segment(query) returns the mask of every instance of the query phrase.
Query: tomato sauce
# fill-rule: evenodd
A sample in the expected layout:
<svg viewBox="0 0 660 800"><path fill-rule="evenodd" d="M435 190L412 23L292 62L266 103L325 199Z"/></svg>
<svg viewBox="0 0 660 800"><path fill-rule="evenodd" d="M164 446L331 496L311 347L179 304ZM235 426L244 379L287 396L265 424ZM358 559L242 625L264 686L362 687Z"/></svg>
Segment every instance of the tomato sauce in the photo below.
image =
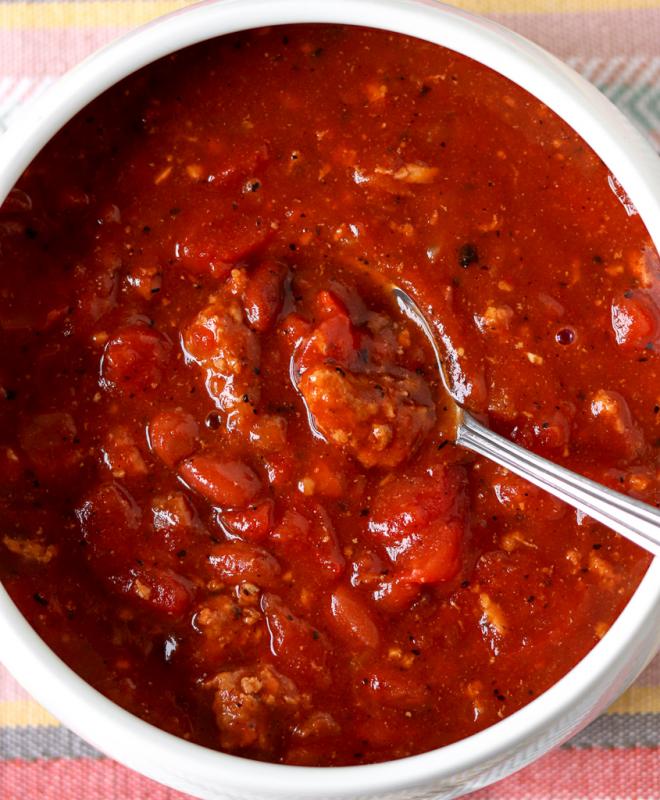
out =
<svg viewBox="0 0 660 800"><path fill-rule="evenodd" d="M446 49L385 32L334 26L295 26L231 35L178 53L132 75L77 115L36 158L0 210L0 575L11 596L44 640L93 686L143 719L194 742L256 759L307 765L361 764L419 753L470 735L519 709L563 676L603 636L638 584L650 561L638 548L504 470L453 445L451 412L427 340L392 300L395 284L412 293L435 331L454 396L512 440L635 497L658 504L660 260L639 217L621 204L605 166L573 131L545 106L502 77Z"/></svg>

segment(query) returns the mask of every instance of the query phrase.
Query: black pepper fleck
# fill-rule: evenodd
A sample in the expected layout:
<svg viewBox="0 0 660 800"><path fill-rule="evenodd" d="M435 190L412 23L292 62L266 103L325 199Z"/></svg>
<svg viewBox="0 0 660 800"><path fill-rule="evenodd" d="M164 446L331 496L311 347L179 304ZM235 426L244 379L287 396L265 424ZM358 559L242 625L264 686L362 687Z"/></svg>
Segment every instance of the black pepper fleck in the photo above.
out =
<svg viewBox="0 0 660 800"><path fill-rule="evenodd" d="M466 269L472 264L478 262L479 258L477 249L475 245L470 243L466 243L459 248L458 257L459 266Z"/></svg>

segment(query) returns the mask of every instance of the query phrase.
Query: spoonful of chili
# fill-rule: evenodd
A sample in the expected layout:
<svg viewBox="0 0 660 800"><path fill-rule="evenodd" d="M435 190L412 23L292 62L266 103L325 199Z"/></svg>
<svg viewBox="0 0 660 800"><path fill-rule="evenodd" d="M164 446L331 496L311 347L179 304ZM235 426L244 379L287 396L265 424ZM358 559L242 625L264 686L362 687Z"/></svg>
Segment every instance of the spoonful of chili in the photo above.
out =
<svg viewBox="0 0 660 800"><path fill-rule="evenodd" d="M627 538L655 555L660 556L660 510L602 485L523 448L486 427L454 400L449 389L442 360L434 333L419 307L406 291L394 286L393 294L400 309L424 334L433 350L442 382L445 387L448 401L456 405L456 420L455 443L495 462Z"/></svg>

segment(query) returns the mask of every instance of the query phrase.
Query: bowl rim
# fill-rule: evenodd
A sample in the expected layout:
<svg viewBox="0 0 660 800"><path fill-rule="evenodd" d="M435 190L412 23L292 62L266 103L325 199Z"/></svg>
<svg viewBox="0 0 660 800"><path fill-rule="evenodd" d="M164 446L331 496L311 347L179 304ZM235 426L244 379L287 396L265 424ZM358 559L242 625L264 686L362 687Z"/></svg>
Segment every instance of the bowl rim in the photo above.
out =
<svg viewBox="0 0 660 800"><path fill-rule="evenodd" d="M660 160L646 141L605 97L567 66L533 43L489 20L431 0L208 0L162 17L109 44L74 68L16 117L0 141L0 199L5 196L42 146L79 110L109 86L148 63L188 45L223 34L269 25L320 22L367 26L405 34L448 47L494 69L546 103L582 136L619 180L644 221L654 243L660 250ZM660 558L654 559L633 596L602 640L565 676L523 708L483 731L444 747L394 761L347 767L302 767L259 762L211 750L166 733L112 703L65 665L33 630L0 585L0 658L32 695L72 729L121 762L153 778L191 789L193 775L204 792L212 785L272 795L308 797L370 794L442 780L483 768L525 748L526 743L560 723L569 709L628 663L647 626L655 626L655 645L660 644Z"/></svg>

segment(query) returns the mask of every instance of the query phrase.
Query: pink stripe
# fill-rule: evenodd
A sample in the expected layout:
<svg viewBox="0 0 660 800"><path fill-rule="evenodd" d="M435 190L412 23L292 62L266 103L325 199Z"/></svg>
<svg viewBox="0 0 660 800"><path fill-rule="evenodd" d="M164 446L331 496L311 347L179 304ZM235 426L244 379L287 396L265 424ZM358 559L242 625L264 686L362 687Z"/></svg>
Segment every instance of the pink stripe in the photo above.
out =
<svg viewBox="0 0 660 800"><path fill-rule="evenodd" d="M573 800L577 797L607 800L624 797L660 797L660 772L658 768L659 750L632 749L601 751L554 751L530 767L492 786L470 795L472 800L529 800L551 797L555 800ZM188 796L163 787L111 761L58 760L29 763L14 761L0 764L0 784L3 800L21 800L38 797L42 800L61 800L67 798L92 797L96 800L136 800L147 797L151 800L189 800Z"/></svg>
<svg viewBox="0 0 660 800"><path fill-rule="evenodd" d="M148 779L109 760L60 760L31 762L13 761L0 763L0 797L4 800L26 800L36 798L40 800L69 800L87 798L95 800L168 800L191 800L189 796L167 788Z"/></svg>
<svg viewBox="0 0 660 800"><path fill-rule="evenodd" d="M29 695L12 677L4 667L0 664L0 702L7 701L13 701L29 699Z"/></svg>
<svg viewBox="0 0 660 800"><path fill-rule="evenodd" d="M523 770L508 778L469 796L471 800L540 800L550 797L554 800L574 800L578 798L597 798L601 800L619 800L623 798L660 798L660 749L635 749L626 750L556 750Z"/></svg>
<svg viewBox="0 0 660 800"><path fill-rule="evenodd" d="M660 7L645 9L629 9L575 13L493 14L491 18L503 25L509 27L564 59L577 56L610 58L614 56L657 55L660 35Z"/></svg>
<svg viewBox="0 0 660 800"><path fill-rule="evenodd" d="M123 28L71 28L69 29L37 29L21 31L0 30L0 75L25 76L36 78L47 76L58 76L74 66L91 53L128 30Z"/></svg>
<svg viewBox="0 0 660 800"><path fill-rule="evenodd" d="M562 58L568 58L576 56L610 58L614 56L653 55L658 53L658 39L660 35L660 8L563 14L492 14L493 19L542 45ZM73 66L99 47L129 30L120 26L114 27L51 29L39 29L15 31L0 30L0 75L26 75L36 77L60 74Z"/></svg>
<svg viewBox="0 0 660 800"><path fill-rule="evenodd" d="M660 655L657 655L651 663L637 680L634 685L641 686L655 686L660 687Z"/></svg>

